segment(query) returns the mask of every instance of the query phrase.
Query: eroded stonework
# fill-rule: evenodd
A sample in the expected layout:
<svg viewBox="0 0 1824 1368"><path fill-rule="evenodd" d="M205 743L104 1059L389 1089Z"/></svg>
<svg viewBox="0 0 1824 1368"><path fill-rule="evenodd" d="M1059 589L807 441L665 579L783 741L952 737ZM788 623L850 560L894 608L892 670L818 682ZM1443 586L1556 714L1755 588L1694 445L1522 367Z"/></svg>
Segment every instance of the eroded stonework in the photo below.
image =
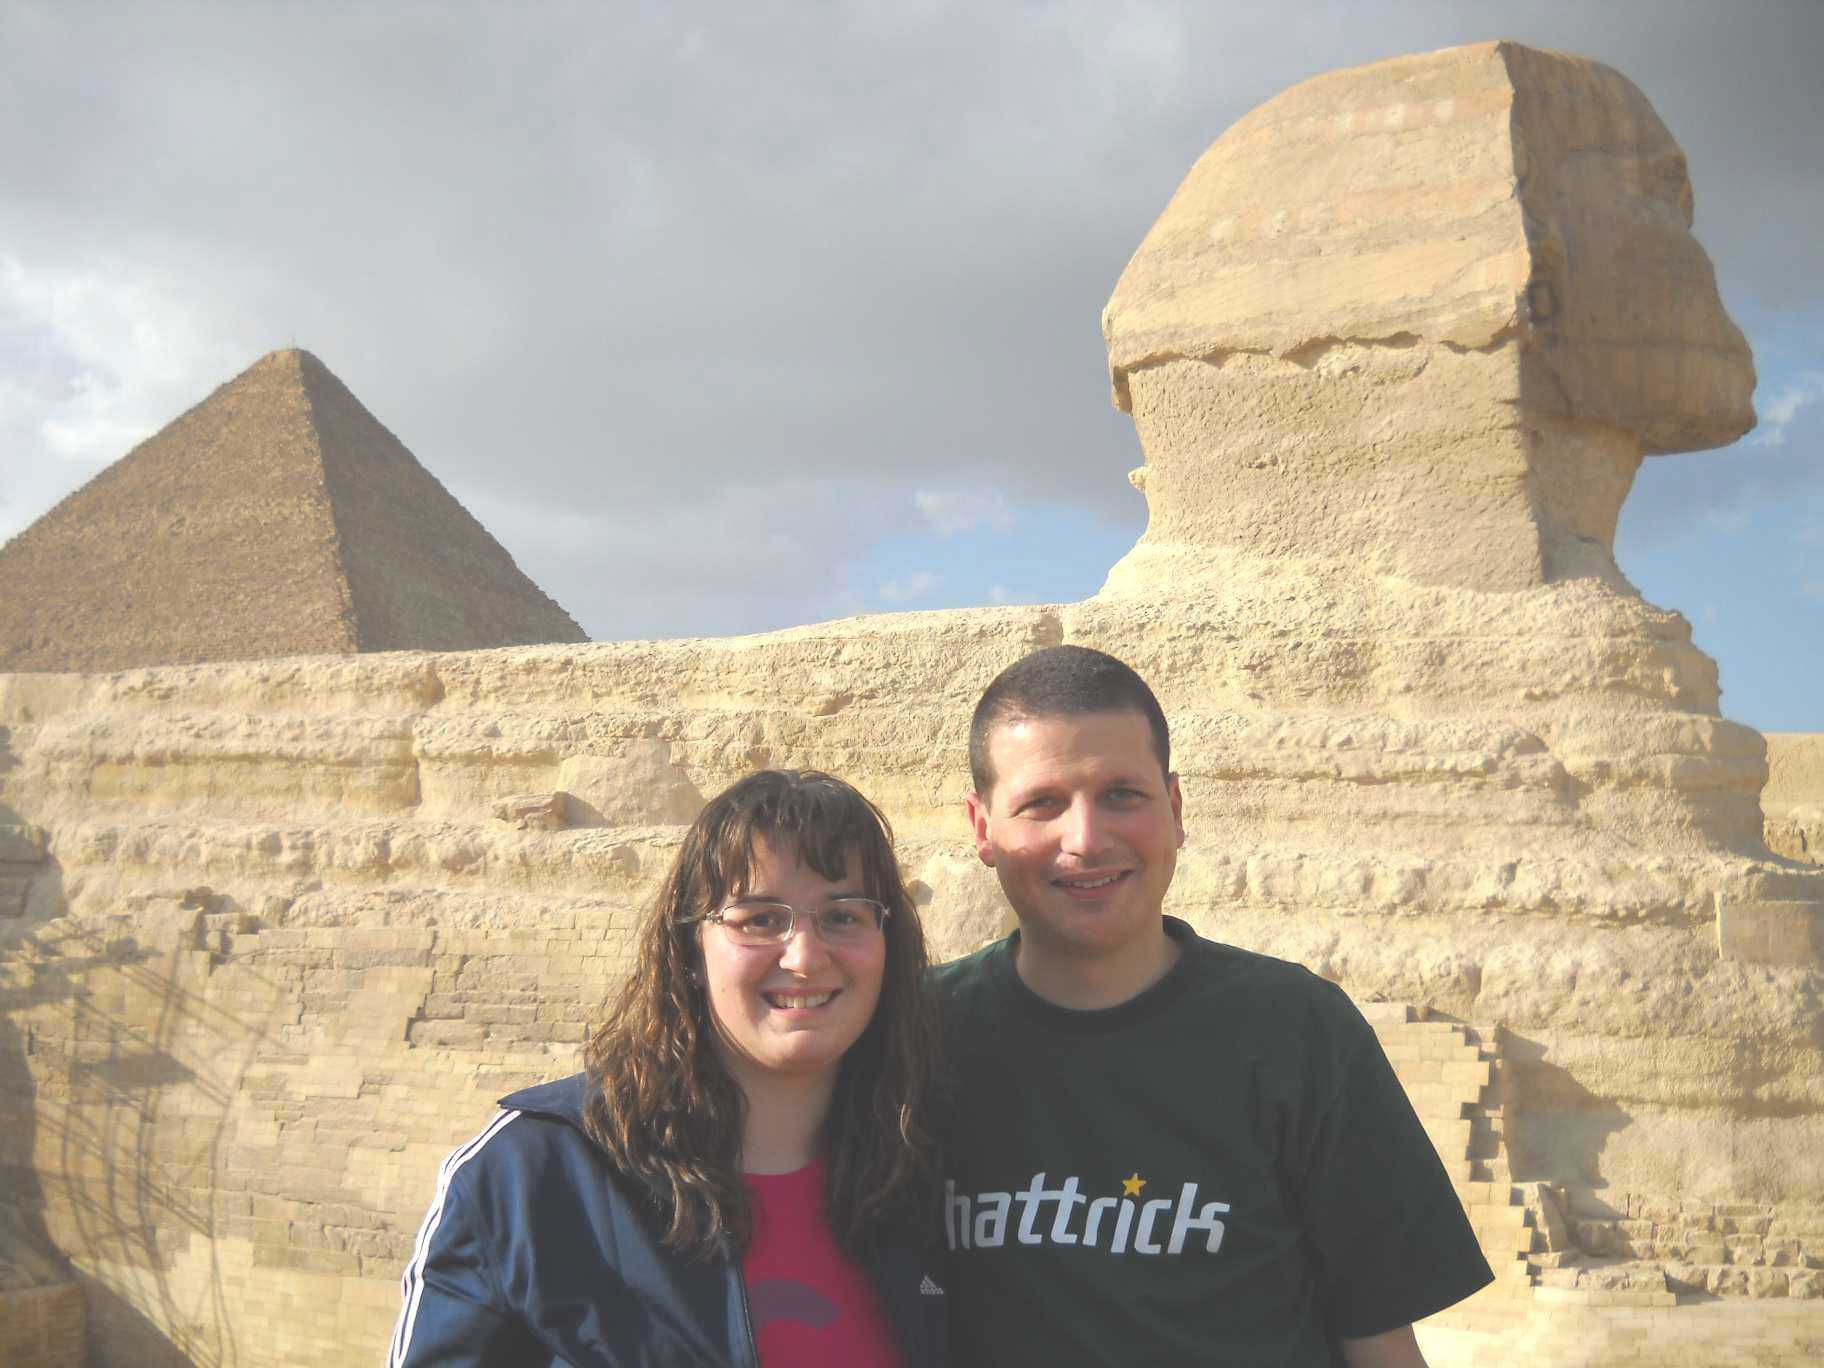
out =
<svg viewBox="0 0 1824 1368"><path fill-rule="evenodd" d="M1768 850L1759 802L1769 754L1761 735L1720 717L1718 675L1678 614L1642 602L1612 561L1613 519L1644 454L1728 440L1748 425L1752 367L1692 239L1682 161L1639 91L1596 64L1500 43L1322 76L1250 114L1205 155L1123 276L1105 319L1116 386L1147 448L1148 533L1087 603L869 617L747 638L245 662L96 675L0 677L0 872L21 890L0 931L0 1162L6 1196L84 1278L98 1361L334 1365L378 1354L436 1165L511 1087L573 1070L587 1023L626 969L634 921L701 799L759 765L820 766L850 778L888 810L939 953L957 954L1004 930L1006 912L962 821L968 711L993 674L1032 647L1071 640L1118 653L1155 684L1172 721L1188 834L1169 908L1214 937L1305 962L1363 1002L1457 1182L1500 1281L1421 1330L1432 1364L1803 1363L1824 1335L1824 1085L1818 933L1824 870Z"/></svg>

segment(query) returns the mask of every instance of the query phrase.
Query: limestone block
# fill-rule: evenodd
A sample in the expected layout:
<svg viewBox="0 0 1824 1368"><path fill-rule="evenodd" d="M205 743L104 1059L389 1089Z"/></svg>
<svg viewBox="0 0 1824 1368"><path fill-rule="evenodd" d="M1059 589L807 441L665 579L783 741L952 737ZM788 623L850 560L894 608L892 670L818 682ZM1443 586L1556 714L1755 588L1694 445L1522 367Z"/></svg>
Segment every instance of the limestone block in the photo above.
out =
<svg viewBox="0 0 1824 1368"><path fill-rule="evenodd" d="M1813 902L1764 901L1736 903L1723 900L1719 905L1717 917L1718 952L1727 958L1753 964L1814 966L1824 962L1824 904Z"/></svg>
<svg viewBox="0 0 1824 1368"><path fill-rule="evenodd" d="M559 785L567 794L569 821L578 826L654 826L690 822L706 801L686 771L672 761L670 742L655 739L629 742L618 755L587 754L570 757L559 768Z"/></svg>
<svg viewBox="0 0 1824 1368"><path fill-rule="evenodd" d="M1788 733L1768 733L1769 770L1765 796L1770 807L1778 808L1788 804L1824 802L1824 734Z"/></svg>
<svg viewBox="0 0 1824 1368"><path fill-rule="evenodd" d="M1814 864L1824 864L1824 734L1768 734L1769 775L1762 796L1767 844L1777 855Z"/></svg>
<svg viewBox="0 0 1824 1368"><path fill-rule="evenodd" d="M1522 1191L1525 1207L1538 1234L1538 1241L1546 1252L1562 1252L1570 1250L1573 1243L1571 1229L1564 1208L1565 1200L1561 1190L1550 1184L1536 1181L1518 1185Z"/></svg>
<svg viewBox="0 0 1824 1368"><path fill-rule="evenodd" d="M563 826L567 819L567 796L561 792L512 795L495 803L492 814L498 819L517 829L556 830Z"/></svg>
<svg viewBox="0 0 1824 1368"><path fill-rule="evenodd" d="M925 923L929 952L934 963L962 956L1008 934L1016 924L991 872L974 856L939 850L920 860L906 860L905 871L911 893Z"/></svg>
<svg viewBox="0 0 1824 1368"><path fill-rule="evenodd" d="M1765 833L1768 846L1773 853L1789 859L1824 865L1824 805L1794 805L1778 815L1769 814L1765 819Z"/></svg>
<svg viewBox="0 0 1824 1368"><path fill-rule="evenodd" d="M63 1281L59 1285L32 1287L14 1291L0 1290L0 1361L21 1368L82 1368L87 1363L86 1318L82 1290L75 1282Z"/></svg>

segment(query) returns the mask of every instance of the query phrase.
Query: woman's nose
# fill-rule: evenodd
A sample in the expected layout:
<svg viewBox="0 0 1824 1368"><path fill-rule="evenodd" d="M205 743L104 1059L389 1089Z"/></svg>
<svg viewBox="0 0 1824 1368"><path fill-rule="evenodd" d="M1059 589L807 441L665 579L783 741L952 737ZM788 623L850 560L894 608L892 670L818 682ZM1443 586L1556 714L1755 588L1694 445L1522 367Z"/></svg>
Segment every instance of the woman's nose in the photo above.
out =
<svg viewBox="0 0 1824 1368"><path fill-rule="evenodd" d="M801 916L782 946L780 962L783 967L799 972L820 966L828 957L827 948L816 931L814 917Z"/></svg>

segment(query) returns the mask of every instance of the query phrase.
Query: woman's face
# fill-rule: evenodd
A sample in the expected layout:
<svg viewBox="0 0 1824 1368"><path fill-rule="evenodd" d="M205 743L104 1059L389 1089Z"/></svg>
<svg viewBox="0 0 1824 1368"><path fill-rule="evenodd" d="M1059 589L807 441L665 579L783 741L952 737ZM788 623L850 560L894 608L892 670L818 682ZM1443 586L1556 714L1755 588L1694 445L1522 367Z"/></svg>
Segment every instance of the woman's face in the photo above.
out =
<svg viewBox="0 0 1824 1368"><path fill-rule="evenodd" d="M800 916L789 940L773 946L738 945L719 924L705 920L699 929L705 987L719 1050L734 1079L750 1092L772 1079L826 1075L833 1082L841 1057L865 1031L878 1005L886 959L885 929L873 931L854 944L831 946L822 940L811 918ZM835 897L867 895L857 850L848 851L841 880L830 881L798 861L795 849L782 849L760 836L754 843L750 883L741 896L787 903L802 912L819 910Z"/></svg>

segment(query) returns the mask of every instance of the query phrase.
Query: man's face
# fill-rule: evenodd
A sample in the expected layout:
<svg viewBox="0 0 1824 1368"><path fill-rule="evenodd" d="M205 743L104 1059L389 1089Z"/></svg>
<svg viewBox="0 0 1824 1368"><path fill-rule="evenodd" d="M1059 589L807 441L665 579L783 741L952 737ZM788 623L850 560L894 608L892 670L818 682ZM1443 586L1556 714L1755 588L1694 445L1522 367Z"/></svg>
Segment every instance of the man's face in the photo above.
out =
<svg viewBox="0 0 1824 1368"><path fill-rule="evenodd" d="M990 792L968 796L967 805L980 859L993 869L1022 926L1022 944L1043 955L1081 959L1115 958L1152 942L1183 838L1179 785L1159 764L1147 719L1136 711L1030 717L1000 724L989 735Z"/></svg>

